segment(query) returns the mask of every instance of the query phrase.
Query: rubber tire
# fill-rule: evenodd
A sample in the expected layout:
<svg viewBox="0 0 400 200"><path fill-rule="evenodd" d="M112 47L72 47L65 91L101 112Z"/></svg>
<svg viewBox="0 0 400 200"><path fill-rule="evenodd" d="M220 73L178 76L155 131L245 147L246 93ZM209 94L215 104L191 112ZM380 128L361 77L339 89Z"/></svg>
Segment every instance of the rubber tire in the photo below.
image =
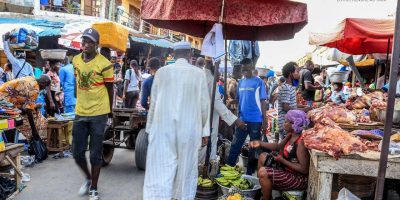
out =
<svg viewBox="0 0 400 200"><path fill-rule="evenodd" d="M125 133L124 131L124 138L127 134L131 134L130 138L127 140L125 142L126 147L130 149L135 149L135 147L136 143L135 145L136 138L138 134L138 132L141 130L136 130L137 129L133 130L133 131L129 133Z"/></svg>
<svg viewBox="0 0 400 200"><path fill-rule="evenodd" d="M138 134L136 139L136 143L135 156L136 167L141 170L145 170L146 166L146 162L148 143L148 135L145 131L145 129L141 129Z"/></svg>
<svg viewBox="0 0 400 200"><path fill-rule="evenodd" d="M102 156L103 162L102 166L104 167L110 164L111 161L113 157L115 147L109 145L103 144L103 154ZM105 132L104 139L107 140L113 137L113 131L111 127L109 126L107 126L105 130Z"/></svg>

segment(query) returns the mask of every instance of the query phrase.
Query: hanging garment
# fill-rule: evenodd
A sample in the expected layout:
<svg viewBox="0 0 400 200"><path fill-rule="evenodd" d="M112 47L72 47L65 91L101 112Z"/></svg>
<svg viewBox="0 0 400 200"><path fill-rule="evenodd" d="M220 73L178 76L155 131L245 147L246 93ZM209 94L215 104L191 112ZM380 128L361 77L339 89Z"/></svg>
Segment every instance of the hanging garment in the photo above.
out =
<svg viewBox="0 0 400 200"><path fill-rule="evenodd" d="M148 139L149 144L148 146L143 200L169 200L173 199L186 200L193 200L195 196L197 186L198 168L198 155L201 145L202 137L209 136L210 134L209 120L210 116L210 98L208 89L206 76L202 70L188 63L187 59L178 59L175 63L164 67L158 70L155 76L152 88L150 108L147 120L146 132L149 134Z"/></svg>
<svg viewBox="0 0 400 200"><path fill-rule="evenodd" d="M224 42L222 31L222 24L216 23L210 31L205 37L203 43L201 51L201 55L208 56L216 60L220 59L221 57L225 55Z"/></svg>

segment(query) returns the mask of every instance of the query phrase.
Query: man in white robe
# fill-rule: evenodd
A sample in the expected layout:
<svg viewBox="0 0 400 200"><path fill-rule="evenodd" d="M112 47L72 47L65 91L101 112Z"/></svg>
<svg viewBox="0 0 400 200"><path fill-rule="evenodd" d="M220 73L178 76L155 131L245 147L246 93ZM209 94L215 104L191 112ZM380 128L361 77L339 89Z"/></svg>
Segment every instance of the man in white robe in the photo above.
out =
<svg viewBox="0 0 400 200"><path fill-rule="evenodd" d="M176 62L165 67L160 68L155 75L152 89L150 107L148 115L146 130L148 134L148 144L143 200L169 200L173 199L184 200L193 200L195 196L197 186L198 168L198 155L200 147L206 143L210 134L209 120L210 116L210 100L205 73L200 69L188 63L190 59L190 44L186 42L180 42L174 44L174 50Z"/></svg>
<svg viewBox="0 0 400 200"><path fill-rule="evenodd" d="M214 161L217 157L217 146L218 138L219 116L224 121L230 126L235 125L240 128L245 128L245 123L232 113L226 106L220 96L222 96L216 88L215 103L213 113L211 139L211 146L210 159ZM213 85L218 83L214 83L214 78L213 73L214 68L212 62L213 61L205 61L206 63L204 69L207 79L208 88L210 93L210 100L212 96ZM205 145L200 151L199 157L199 161L204 164L205 160L207 147Z"/></svg>

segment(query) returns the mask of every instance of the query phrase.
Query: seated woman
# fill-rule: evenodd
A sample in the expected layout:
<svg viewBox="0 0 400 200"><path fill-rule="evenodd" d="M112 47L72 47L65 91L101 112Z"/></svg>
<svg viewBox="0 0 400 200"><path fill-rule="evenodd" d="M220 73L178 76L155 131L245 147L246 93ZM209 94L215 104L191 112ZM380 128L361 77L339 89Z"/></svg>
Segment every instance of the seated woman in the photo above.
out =
<svg viewBox="0 0 400 200"><path fill-rule="evenodd" d="M274 151L279 151L278 155L272 155L276 163L279 163L281 167L277 168L269 167L265 167L267 155L266 153L260 155L259 159L258 174L259 180L262 188L263 200L268 200L272 199L271 192L272 194L272 189L283 191L292 190L305 190L307 187L309 167L309 155L307 150L304 145L302 132L304 128L309 125L309 121L305 112L298 110L290 110L285 116L284 130L288 133L281 143L266 143L259 141L254 141L250 142L250 148L262 148Z"/></svg>

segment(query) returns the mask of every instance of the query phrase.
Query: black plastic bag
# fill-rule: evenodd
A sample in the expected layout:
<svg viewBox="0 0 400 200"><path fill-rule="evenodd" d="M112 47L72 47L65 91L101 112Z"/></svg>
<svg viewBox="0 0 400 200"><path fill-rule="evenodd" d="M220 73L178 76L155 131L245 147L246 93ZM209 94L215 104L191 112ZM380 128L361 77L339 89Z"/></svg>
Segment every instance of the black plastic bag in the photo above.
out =
<svg viewBox="0 0 400 200"><path fill-rule="evenodd" d="M46 146L40 137L38 138L33 137L31 141L30 140L29 153L31 155L35 155L35 161L40 162L44 160L48 157L48 151Z"/></svg>

